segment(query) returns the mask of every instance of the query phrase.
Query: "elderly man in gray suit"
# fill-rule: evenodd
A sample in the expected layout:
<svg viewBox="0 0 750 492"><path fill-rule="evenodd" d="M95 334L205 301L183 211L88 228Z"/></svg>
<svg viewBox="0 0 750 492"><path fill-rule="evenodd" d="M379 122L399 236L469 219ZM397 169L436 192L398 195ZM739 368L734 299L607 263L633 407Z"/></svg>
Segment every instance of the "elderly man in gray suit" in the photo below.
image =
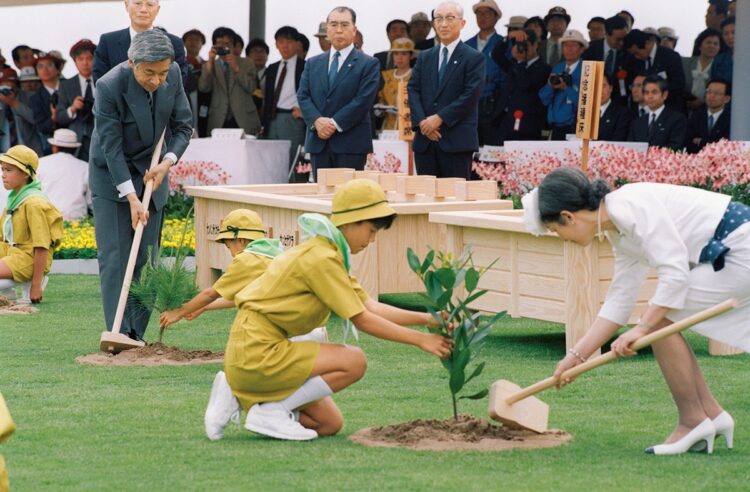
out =
<svg viewBox="0 0 750 492"><path fill-rule="evenodd" d="M148 30L135 35L128 51L128 60L116 66L96 82L97 95L94 106L95 128L92 138L89 165L89 180L92 193L102 298L107 329L111 331L136 225L140 220L145 226L134 274L136 280L151 248L153 257L157 259L162 222L162 211L168 196L167 170L177 162L187 146L192 132L190 107L182 83L180 69L174 61L175 54L170 39L160 30ZM128 305L120 332L136 339L142 339L151 313ZM153 170L149 169L152 154L162 132L167 126L172 135L169 144L163 148L160 162ZM141 202L146 182L153 179L154 191L149 209L145 210Z"/></svg>

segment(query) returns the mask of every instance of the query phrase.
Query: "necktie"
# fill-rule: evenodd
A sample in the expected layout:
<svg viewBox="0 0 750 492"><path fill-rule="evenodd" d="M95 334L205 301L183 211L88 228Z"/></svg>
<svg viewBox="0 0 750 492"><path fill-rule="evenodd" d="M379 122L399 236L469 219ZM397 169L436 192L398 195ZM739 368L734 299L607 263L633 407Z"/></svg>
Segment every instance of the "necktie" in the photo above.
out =
<svg viewBox="0 0 750 492"><path fill-rule="evenodd" d="M648 127L649 133L651 133L655 125L656 115L656 113L651 113L650 121Z"/></svg>
<svg viewBox="0 0 750 492"><path fill-rule="evenodd" d="M329 90L333 85L337 75L339 64L340 52L336 50L333 60L329 69L329 75L328 73L329 81Z"/></svg>
<svg viewBox="0 0 750 492"><path fill-rule="evenodd" d="M439 68L438 75L438 79L439 83L441 83L447 68L448 56L448 51L447 47L442 47L442 59Z"/></svg>
<svg viewBox="0 0 750 492"><path fill-rule="evenodd" d="M646 69L647 73L651 68L652 64L652 61L650 57L648 58L647 59L645 65L646 65Z"/></svg>
<svg viewBox="0 0 750 492"><path fill-rule="evenodd" d="M274 91L272 106L271 111L271 119L274 119L276 116L277 107L281 92L287 72L287 61L283 61L283 67L280 74L276 87Z"/></svg>
<svg viewBox="0 0 750 492"><path fill-rule="evenodd" d="M640 108L639 111L639 117L640 117L644 116L646 112L644 108Z"/></svg>
<svg viewBox="0 0 750 492"><path fill-rule="evenodd" d="M607 73L613 73L615 69L614 65L615 63L615 51L614 49L610 49L607 55L605 63L605 66Z"/></svg>
<svg viewBox="0 0 750 492"><path fill-rule="evenodd" d="M708 128L709 132L711 131L715 123L715 119L713 114L709 114L708 119Z"/></svg>
<svg viewBox="0 0 750 492"><path fill-rule="evenodd" d="M86 87L84 97L84 101L90 102L93 103L94 99L93 95L92 80L87 78L86 83Z"/></svg>

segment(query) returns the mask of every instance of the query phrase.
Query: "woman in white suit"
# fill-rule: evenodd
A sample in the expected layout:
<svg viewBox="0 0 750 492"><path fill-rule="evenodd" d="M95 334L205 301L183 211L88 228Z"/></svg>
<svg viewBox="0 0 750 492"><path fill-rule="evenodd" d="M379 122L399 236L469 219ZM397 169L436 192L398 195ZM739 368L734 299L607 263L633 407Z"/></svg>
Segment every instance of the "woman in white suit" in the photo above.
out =
<svg viewBox="0 0 750 492"><path fill-rule="evenodd" d="M729 196L695 188L653 183L628 184L612 192L602 180L591 181L578 169L563 168L551 172L537 188L523 198L525 225L533 233L555 232L562 238L586 247L594 238L610 240L615 254L615 273L604 303L596 319L586 334L557 365L555 376L583 362L607 341L629 318L649 268L655 269L658 276L656 291L636 325L621 335L612 345L612 350L620 356L631 356L636 353L629 346L636 339L732 297L739 301L739 308L694 326L693 331L750 352L750 224L750 208L730 201ZM734 421L713 397L704 379L694 354L682 335L677 334L654 344L653 351L678 409L679 419L674 430L664 443L647 448L645 452L655 454L677 454L689 451L712 450L715 435L725 435L728 447L732 447Z"/></svg>

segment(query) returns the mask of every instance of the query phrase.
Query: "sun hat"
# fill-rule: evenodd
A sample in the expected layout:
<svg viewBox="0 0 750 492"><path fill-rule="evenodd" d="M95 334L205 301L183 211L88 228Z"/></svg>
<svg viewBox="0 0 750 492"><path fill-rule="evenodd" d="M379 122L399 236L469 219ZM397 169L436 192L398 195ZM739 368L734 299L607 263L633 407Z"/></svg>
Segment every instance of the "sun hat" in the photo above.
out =
<svg viewBox="0 0 750 492"><path fill-rule="evenodd" d="M327 36L327 21L322 21L324 22L320 22L318 32L313 36L315 37L322 38L326 38Z"/></svg>
<svg viewBox="0 0 750 492"><path fill-rule="evenodd" d="M505 27L517 29L523 29L525 24L529 20L526 16L515 15L517 16L511 16L508 23Z"/></svg>
<svg viewBox="0 0 750 492"><path fill-rule="evenodd" d="M412 24L416 22L423 22L430 23L430 20L426 13L422 12L418 12L414 14L411 17L409 24Z"/></svg>
<svg viewBox="0 0 750 492"><path fill-rule="evenodd" d="M21 82L32 81L36 81L40 80L36 72L35 67L27 66L20 69L19 79Z"/></svg>
<svg viewBox="0 0 750 492"><path fill-rule="evenodd" d="M60 147L73 148L77 148L81 146L81 143L78 142L76 133L72 130L63 128L55 130L53 137L47 139L50 144Z"/></svg>
<svg viewBox="0 0 750 492"><path fill-rule="evenodd" d="M670 27L665 26L657 29L657 33L661 38L665 38L672 39L676 41L679 40L679 36L677 36L676 32L674 29Z"/></svg>
<svg viewBox="0 0 750 492"><path fill-rule="evenodd" d="M75 58L77 54L81 51L87 50L94 53L97 47L95 43L89 39L83 38L75 43L70 49L69 54L71 58Z"/></svg>
<svg viewBox="0 0 750 492"><path fill-rule="evenodd" d="M580 31L576 30L566 30L562 36L559 41L560 47L564 42L573 41L577 42L582 45L584 50L588 48L589 44Z"/></svg>
<svg viewBox="0 0 750 492"><path fill-rule="evenodd" d="M11 68L4 69L0 69L0 81L4 81L8 80L12 82L15 82L19 80L16 71ZM33 67L32 70L33 72Z"/></svg>
<svg viewBox="0 0 750 492"><path fill-rule="evenodd" d="M475 14L479 8L487 8L495 12L498 18L502 18L502 11L494 0L482 0L472 6L472 9Z"/></svg>
<svg viewBox="0 0 750 492"><path fill-rule="evenodd" d="M566 9L560 6L555 6L549 10L548 14L544 18L545 25L551 18L555 17L559 17L565 19L566 24L570 24L571 18L569 14L567 13Z"/></svg>
<svg viewBox="0 0 750 492"><path fill-rule="evenodd" d="M355 179L347 182L335 192L332 202L331 222L337 227L346 224L391 216L396 213L389 205L385 193L379 184L369 179Z"/></svg>
<svg viewBox="0 0 750 492"><path fill-rule="evenodd" d="M254 241L265 237L265 229L262 221L259 215L255 212L248 209L236 209L227 214L221 222L219 233L214 240L218 243L228 239L233 239L242 238Z"/></svg>
<svg viewBox="0 0 750 492"><path fill-rule="evenodd" d="M394 40L391 44L390 52L415 52L415 45L413 41L409 38L403 37Z"/></svg>
<svg viewBox="0 0 750 492"><path fill-rule="evenodd" d="M12 147L4 154L0 155L0 162L15 166L33 178L35 177L39 164L39 159L37 153L30 148L24 145L17 145Z"/></svg>

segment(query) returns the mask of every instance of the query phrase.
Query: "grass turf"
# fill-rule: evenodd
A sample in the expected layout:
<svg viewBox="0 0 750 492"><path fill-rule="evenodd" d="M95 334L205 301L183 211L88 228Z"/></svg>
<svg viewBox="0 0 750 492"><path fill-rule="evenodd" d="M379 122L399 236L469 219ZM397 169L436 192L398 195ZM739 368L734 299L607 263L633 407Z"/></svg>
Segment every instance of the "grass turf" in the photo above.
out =
<svg viewBox="0 0 750 492"><path fill-rule="evenodd" d="M659 458L642 453L644 446L660 442L674 426L675 408L651 354L604 366L561 391L548 391L540 397L551 406L550 425L572 433L576 441L561 448L488 454L469 452L437 453L365 448L350 443L345 437L363 427L424 418L446 418L451 412L446 375L438 361L414 348L381 341L364 335L361 343L370 363L365 379L335 397L347 421L340 435L304 443L279 442L254 435L242 429L229 428L222 442L209 442L203 434L202 418L214 374L220 366L136 368L80 366L73 361L76 356L96 351L103 321L96 277L53 275L38 315L0 317L0 386L18 426L15 437L1 447L15 491L66 490L636 490L747 490L748 442L750 438L750 394L747 390L750 355L721 358L708 356L705 338L689 335L713 391L738 422L735 440L737 449L728 452L722 438L714 455L696 454ZM467 388L476 390L500 378L526 385L548 376L565 349L562 326L525 319L506 319L497 326L481 357L488 363L484 373ZM165 342L182 348L223 350L233 315L232 311L209 313L193 322L178 324L166 333ZM460 411L486 416L486 402L461 401ZM158 332L154 316L147 338L154 340ZM329 328L333 340L341 340L338 323ZM415 296L403 296L402 302L414 306Z"/></svg>

